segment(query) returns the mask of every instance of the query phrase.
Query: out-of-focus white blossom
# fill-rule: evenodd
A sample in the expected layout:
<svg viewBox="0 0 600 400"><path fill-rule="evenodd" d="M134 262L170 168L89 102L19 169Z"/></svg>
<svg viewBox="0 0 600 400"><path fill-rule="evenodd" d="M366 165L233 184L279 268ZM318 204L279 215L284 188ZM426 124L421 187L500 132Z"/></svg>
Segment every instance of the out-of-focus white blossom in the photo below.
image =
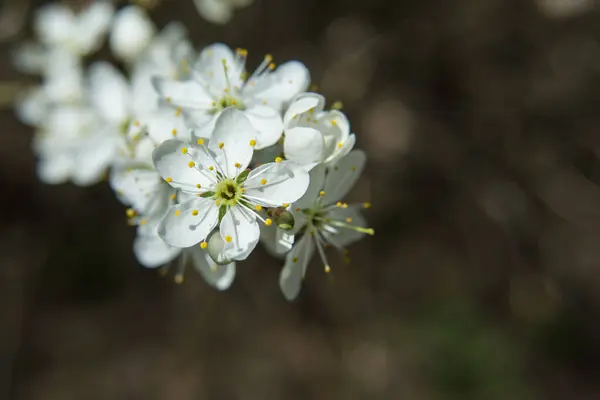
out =
<svg viewBox="0 0 600 400"><path fill-rule="evenodd" d="M183 81L176 81L159 77L154 79L155 88L162 98L182 111L190 128L196 128L197 137L210 137L217 117L222 110L228 107L240 109L250 121L257 132L256 141L256 149L261 149L274 144L280 139L283 129L282 110L296 95L306 89L310 82L309 72L303 64L297 61L287 62L276 68L271 56L267 55L257 70L248 77L245 68L247 51L238 49L235 54L224 44L214 44L203 50L195 63L191 66L190 79Z"/></svg>
<svg viewBox="0 0 600 400"><path fill-rule="evenodd" d="M130 5L118 11L113 21L109 39L110 47L115 56L126 62L131 63L143 54L150 44L156 32L155 26L144 9L134 5Z"/></svg>
<svg viewBox="0 0 600 400"><path fill-rule="evenodd" d="M216 24L225 24L230 21L233 16L234 11L237 9L249 6L254 0L193 0L200 15L206 20Z"/></svg>

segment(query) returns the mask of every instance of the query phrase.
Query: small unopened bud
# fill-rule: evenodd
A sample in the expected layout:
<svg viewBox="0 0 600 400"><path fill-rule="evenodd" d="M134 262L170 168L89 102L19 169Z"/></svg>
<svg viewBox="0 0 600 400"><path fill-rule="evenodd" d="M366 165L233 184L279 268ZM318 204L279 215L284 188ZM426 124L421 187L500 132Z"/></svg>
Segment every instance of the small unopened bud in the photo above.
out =
<svg viewBox="0 0 600 400"><path fill-rule="evenodd" d="M282 229L283 230L291 230L294 226L295 221L292 213L286 210L278 210L278 211L275 216L275 222L278 228Z"/></svg>
<svg viewBox="0 0 600 400"><path fill-rule="evenodd" d="M232 260L225 258L223 250L225 246L225 241L222 239L219 231L215 230L207 241L208 245L206 249L209 255L214 262L219 265L224 265L228 264L232 262Z"/></svg>

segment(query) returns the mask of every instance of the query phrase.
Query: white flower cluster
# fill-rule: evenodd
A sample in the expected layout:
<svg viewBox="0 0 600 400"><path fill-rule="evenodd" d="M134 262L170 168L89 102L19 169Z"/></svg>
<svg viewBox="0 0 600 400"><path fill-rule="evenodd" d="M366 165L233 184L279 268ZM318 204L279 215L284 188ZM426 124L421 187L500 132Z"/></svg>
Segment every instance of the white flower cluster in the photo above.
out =
<svg viewBox="0 0 600 400"><path fill-rule="evenodd" d="M17 64L26 71L42 73L42 84L27 94L16 106L22 121L37 128L33 147L38 159L38 171L41 181L54 184L70 181L83 186L96 183L107 177L119 200L127 206L128 221L138 228L133 250L140 263L149 269L177 264L175 282L182 282L185 265L192 264L209 284L220 290L228 289L235 277L236 263L247 259L260 240L271 254L286 258L279 280L283 293L289 301L298 295L307 265L316 251L328 273L330 269L325 250L330 246L345 254L347 245L372 232L359 212L370 203L348 205L343 200L363 171L366 154L354 149L355 139L346 116L340 110L326 110L324 96L306 91L311 80L306 66L294 60L276 67L269 54L252 74L246 71L247 50L233 50L222 44L211 45L196 53L181 25L172 23L159 33L142 8L128 6L115 13L110 3L96 1L77 14L64 6L53 4L39 10L35 27L41 42L23 46L16 55ZM126 65L127 75L106 61L94 61L86 69L82 59L101 46L106 35L113 54Z"/></svg>

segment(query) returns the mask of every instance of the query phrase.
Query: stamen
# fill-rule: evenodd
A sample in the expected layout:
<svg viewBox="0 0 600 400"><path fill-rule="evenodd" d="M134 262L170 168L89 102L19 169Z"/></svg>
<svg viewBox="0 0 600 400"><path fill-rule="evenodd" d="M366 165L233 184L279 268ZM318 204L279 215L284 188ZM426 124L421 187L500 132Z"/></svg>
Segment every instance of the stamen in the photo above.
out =
<svg viewBox="0 0 600 400"><path fill-rule="evenodd" d="M229 243L232 241L232 237L228 235L225 237L225 241Z"/></svg>
<svg viewBox="0 0 600 400"><path fill-rule="evenodd" d="M205 241L204 241L200 243L200 247L203 249L206 249L208 247L208 243Z"/></svg>
<svg viewBox="0 0 600 400"><path fill-rule="evenodd" d="M181 213L182 212L178 209L177 209L174 214L175 216L179 216Z"/></svg>
<svg viewBox="0 0 600 400"><path fill-rule="evenodd" d="M172 129L171 134L173 135L171 136L176 136L177 134L177 129Z"/></svg>
<svg viewBox="0 0 600 400"><path fill-rule="evenodd" d="M193 216L197 216L198 214L198 210L193 210L192 213Z"/></svg>
<svg viewBox="0 0 600 400"><path fill-rule="evenodd" d="M275 160L276 163L278 163L282 162L282 158L280 157L276 157Z"/></svg>
<svg viewBox="0 0 600 400"><path fill-rule="evenodd" d="M188 153L188 149L187 147L183 147L182 149L181 147L181 152L182 154L186 154Z"/></svg>
<svg viewBox="0 0 600 400"><path fill-rule="evenodd" d="M249 144L252 148L253 147L256 145L256 140L252 139L253 140L250 140Z"/></svg>
<svg viewBox="0 0 600 400"><path fill-rule="evenodd" d="M267 226L271 226L272 224L272 220L269 218L268 217L265 221L265 225Z"/></svg>

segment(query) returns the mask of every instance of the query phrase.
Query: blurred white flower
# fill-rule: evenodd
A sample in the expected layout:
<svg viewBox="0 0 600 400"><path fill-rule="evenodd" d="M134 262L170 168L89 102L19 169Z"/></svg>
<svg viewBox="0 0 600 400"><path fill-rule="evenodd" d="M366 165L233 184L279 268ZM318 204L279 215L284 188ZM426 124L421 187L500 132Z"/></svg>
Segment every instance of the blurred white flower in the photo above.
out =
<svg viewBox="0 0 600 400"><path fill-rule="evenodd" d="M290 206L289 210L293 213L295 225L290 232L301 236L294 244L291 250L287 253L285 263L280 275L280 287L285 297L289 300L296 298L300 291L302 280L305 274L307 266L316 249L327 273L331 270L325 254L325 248L330 245L346 255L345 247L368 234L373 235L373 230L366 227L366 222L360 213L358 209L371 206L367 203L356 205L349 205L340 201L351 189L359 177L366 161L366 155L361 150L354 150L339 161L335 167L327 169L322 163L310 171L310 184L304 196L299 200ZM285 250L285 246L279 248Z"/></svg>
<svg viewBox="0 0 600 400"><path fill-rule="evenodd" d="M296 97L283 116L284 128L284 139L283 150L286 159L292 160L304 165L312 166L316 163L332 164L351 151L355 143L355 135L350 133L349 121L343 113L337 110L324 111L325 100L323 96L315 93L302 93Z"/></svg>
<svg viewBox="0 0 600 400"><path fill-rule="evenodd" d="M232 17L235 9L249 6L254 0L193 0L200 15L208 21L217 24L226 24Z"/></svg>
<svg viewBox="0 0 600 400"><path fill-rule="evenodd" d="M261 149L277 142L281 136L283 128L281 113L284 106L299 93L305 90L309 84L309 72L302 63L295 61L285 63L275 70L271 55L266 56L263 62L255 72L248 77L245 68L247 51L238 49L235 55L228 47L222 44L215 44L203 50L190 71L191 79L181 82L159 77L154 78L155 88L162 98L183 112L189 127L198 128L196 132L198 137L209 137L219 113L227 107L233 107L243 111L257 131L256 142L256 149Z"/></svg>
<svg viewBox="0 0 600 400"><path fill-rule="evenodd" d="M251 171L246 170L252 158L257 133L244 113L234 108L227 108L221 113L216 122L210 143L206 144L203 138L189 145L179 140L167 140L153 152L154 163L161 176L173 187L189 195L190 199L170 208L159 227L159 235L168 243L177 247L190 247L200 242L205 243L210 234L218 224L224 261L246 259L258 242L260 233L257 218L267 225L272 225L272 220L263 218L260 212L263 207L279 207L283 204L295 201L303 195L309 183L309 175L294 163L287 161L265 164ZM206 248L209 244L200 244Z"/></svg>
<svg viewBox="0 0 600 400"><path fill-rule="evenodd" d="M101 45L114 13L114 6L109 1L93 1L79 13L75 13L71 8L63 4L55 3L44 5L37 10L34 21L34 29L40 42L49 48L57 47L79 56L84 56L98 49Z"/></svg>
<svg viewBox="0 0 600 400"><path fill-rule="evenodd" d="M113 21L109 39L110 48L117 58L130 63L134 61L143 54L150 44L155 34L156 29L147 12L142 8L134 5L130 5L118 11Z"/></svg>

